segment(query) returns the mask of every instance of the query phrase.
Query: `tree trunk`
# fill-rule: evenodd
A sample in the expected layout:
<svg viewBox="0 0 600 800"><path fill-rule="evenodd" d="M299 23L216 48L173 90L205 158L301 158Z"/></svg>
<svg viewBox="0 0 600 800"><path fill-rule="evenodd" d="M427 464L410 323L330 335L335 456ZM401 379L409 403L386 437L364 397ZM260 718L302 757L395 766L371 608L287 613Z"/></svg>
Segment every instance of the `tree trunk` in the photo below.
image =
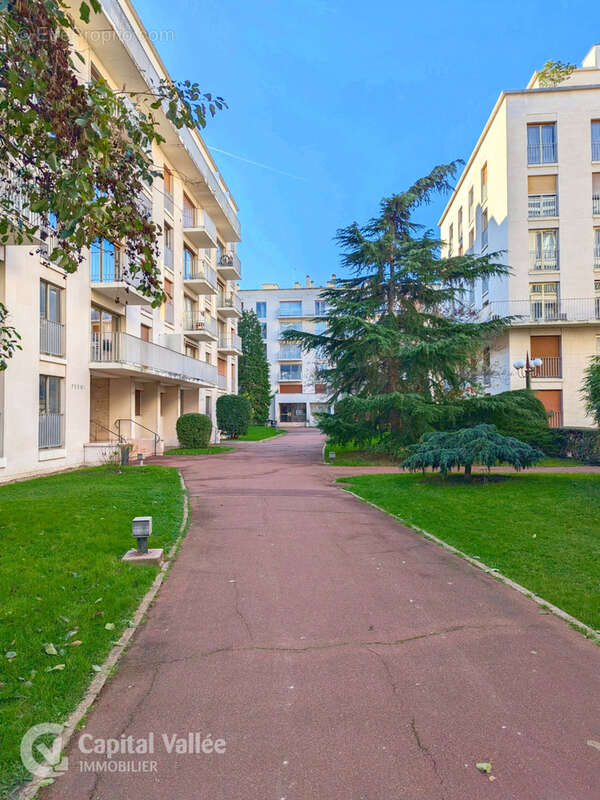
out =
<svg viewBox="0 0 600 800"><path fill-rule="evenodd" d="M467 464L466 466L465 464L464 475L467 477L471 477L472 471L472 466L471 464Z"/></svg>

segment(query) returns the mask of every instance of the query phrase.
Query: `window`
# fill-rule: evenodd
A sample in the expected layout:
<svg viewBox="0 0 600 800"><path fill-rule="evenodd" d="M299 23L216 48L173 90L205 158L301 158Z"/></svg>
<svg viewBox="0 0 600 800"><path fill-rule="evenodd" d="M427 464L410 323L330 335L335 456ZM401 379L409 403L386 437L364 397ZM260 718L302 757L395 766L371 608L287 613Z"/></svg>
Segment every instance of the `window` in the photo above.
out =
<svg viewBox="0 0 600 800"><path fill-rule="evenodd" d="M267 323L260 323L261 333L261 338L266 341L267 335Z"/></svg>
<svg viewBox="0 0 600 800"><path fill-rule="evenodd" d="M119 317L116 315L92 305L90 314L91 330L91 361L112 361L118 359L119 343L118 339L119 323Z"/></svg>
<svg viewBox="0 0 600 800"><path fill-rule="evenodd" d="M448 230L448 256L453 256L454 240L454 227L451 223Z"/></svg>
<svg viewBox="0 0 600 800"><path fill-rule="evenodd" d="M486 276L482 278L482 295L484 296L488 294L489 292L489 278L490 277Z"/></svg>
<svg viewBox="0 0 600 800"><path fill-rule="evenodd" d="M548 123L546 124L531 124L527 126L527 150L528 164L556 163L557 159L556 134L556 123Z"/></svg>
<svg viewBox="0 0 600 800"><path fill-rule="evenodd" d="M256 314L257 318L262 319L266 318L267 307L267 303L262 301L258 301L260 302L256 302Z"/></svg>
<svg viewBox="0 0 600 800"><path fill-rule="evenodd" d="M471 228L469 232L469 250L470 250L474 247L475 239L475 229Z"/></svg>
<svg viewBox="0 0 600 800"><path fill-rule="evenodd" d="M326 302L320 300L315 302L315 316L323 316L327 314L327 309Z"/></svg>
<svg viewBox="0 0 600 800"><path fill-rule="evenodd" d="M39 449L62 447L63 441L62 392L63 379L55 376L39 375Z"/></svg>
<svg viewBox="0 0 600 800"><path fill-rule="evenodd" d="M280 364L280 381L301 381L302 377L302 364Z"/></svg>
<svg viewBox="0 0 600 800"><path fill-rule="evenodd" d="M482 228L481 241L482 249L487 248L488 244L488 213L486 209L482 214Z"/></svg>
<svg viewBox="0 0 600 800"><path fill-rule="evenodd" d="M186 341L185 346L185 355L191 358L198 359L198 348Z"/></svg>
<svg viewBox="0 0 600 800"><path fill-rule="evenodd" d="M90 78L91 82L96 82L102 80L102 76L98 69L92 61L90 64Z"/></svg>
<svg viewBox="0 0 600 800"><path fill-rule="evenodd" d="M557 193L557 175L532 175L528 177L528 216L531 218L553 216L557 216L558 212Z"/></svg>
<svg viewBox="0 0 600 800"><path fill-rule="evenodd" d="M212 417L212 398L211 396L207 394L205 398L205 412L206 416L211 417Z"/></svg>
<svg viewBox="0 0 600 800"><path fill-rule="evenodd" d="M149 326L141 323L140 328L140 337L143 341L152 342L152 328Z"/></svg>
<svg viewBox="0 0 600 800"><path fill-rule="evenodd" d="M491 382L491 355L490 346L484 348L483 353L482 365L483 379L483 383L485 387L490 386Z"/></svg>
<svg viewBox="0 0 600 800"><path fill-rule="evenodd" d="M164 320L172 325L174 321L173 292L173 282L165 278L164 283L164 290L166 295L166 299L163 306L164 310Z"/></svg>
<svg viewBox="0 0 600 800"><path fill-rule="evenodd" d="M326 333L327 323L324 321L317 321L315 324L315 333L318 335L323 335Z"/></svg>
<svg viewBox="0 0 600 800"><path fill-rule="evenodd" d="M600 173L594 173L592 176L593 207L593 215L600 215Z"/></svg>
<svg viewBox="0 0 600 800"><path fill-rule="evenodd" d="M459 248L462 249L463 241L463 209L461 206L458 211L458 220L457 231Z"/></svg>
<svg viewBox="0 0 600 800"><path fill-rule="evenodd" d="M195 256L191 249L184 245L183 254L183 273L184 279L190 279L194 277L196 273L196 261Z"/></svg>
<svg viewBox="0 0 600 800"><path fill-rule="evenodd" d="M161 392L159 396L159 414L161 417L165 415L166 399L166 393Z"/></svg>
<svg viewBox="0 0 600 800"><path fill-rule="evenodd" d="M546 230L530 231L530 268L537 270L543 269L548 270L555 270L559 268L558 255L558 231L554 229L550 230Z"/></svg>
<svg viewBox="0 0 600 800"><path fill-rule="evenodd" d="M475 188L471 187L468 194L468 219L470 225L473 222L474 218L474 189Z"/></svg>
<svg viewBox="0 0 600 800"><path fill-rule="evenodd" d="M41 279L40 284L40 352L46 354L62 357L64 353L63 344L63 326L61 322L61 289Z"/></svg>
<svg viewBox="0 0 600 800"><path fill-rule="evenodd" d="M301 321L294 322L280 321L280 335L284 333L285 331L290 330L303 331L303 326Z"/></svg>
<svg viewBox="0 0 600 800"><path fill-rule="evenodd" d="M134 395L134 416L137 417L141 416L142 412L142 390L136 389Z"/></svg>
<svg viewBox="0 0 600 800"><path fill-rule="evenodd" d="M173 176L170 170L165 166L163 171L164 189L164 206L166 211L172 216L174 211L173 192Z"/></svg>
<svg viewBox="0 0 600 800"><path fill-rule="evenodd" d="M279 309L279 317L293 317L302 316L302 301L284 301L280 302Z"/></svg>
<svg viewBox="0 0 600 800"><path fill-rule="evenodd" d="M559 282L552 282L548 283L534 283L530 284L530 309L532 320L555 320L560 319L559 286Z"/></svg>
<svg viewBox="0 0 600 800"><path fill-rule="evenodd" d="M600 228L596 228L594 231L594 269L600 269Z"/></svg>
<svg viewBox="0 0 600 800"><path fill-rule="evenodd" d="M591 124L592 155L592 161L600 162L600 120L594 120Z"/></svg>
<svg viewBox="0 0 600 800"><path fill-rule="evenodd" d="M92 245L90 249L91 264L90 268L91 272L91 281L99 283L106 282L114 282L122 280L121 265L122 267L121 249L106 239L98 239Z"/></svg>
<svg viewBox="0 0 600 800"><path fill-rule="evenodd" d="M173 229L166 221L164 224L164 255L163 253L164 264L171 269L173 268Z"/></svg>
<svg viewBox="0 0 600 800"><path fill-rule="evenodd" d="M186 194L183 195L183 228L194 228L196 225L196 208L194 204Z"/></svg>
<svg viewBox="0 0 600 800"><path fill-rule="evenodd" d="M487 202L488 194L488 178L487 161L483 166L481 170L481 200L482 204Z"/></svg>

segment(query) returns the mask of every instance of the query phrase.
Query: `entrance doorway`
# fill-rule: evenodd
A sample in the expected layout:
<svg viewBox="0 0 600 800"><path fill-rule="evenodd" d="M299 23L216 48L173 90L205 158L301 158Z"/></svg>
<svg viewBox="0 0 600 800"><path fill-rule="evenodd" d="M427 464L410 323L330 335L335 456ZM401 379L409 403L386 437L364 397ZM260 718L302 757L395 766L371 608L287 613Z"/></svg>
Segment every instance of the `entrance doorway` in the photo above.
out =
<svg viewBox="0 0 600 800"><path fill-rule="evenodd" d="M279 414L280 422L285 423L305 423L307 419L306 403L279 403Z"/></svg>

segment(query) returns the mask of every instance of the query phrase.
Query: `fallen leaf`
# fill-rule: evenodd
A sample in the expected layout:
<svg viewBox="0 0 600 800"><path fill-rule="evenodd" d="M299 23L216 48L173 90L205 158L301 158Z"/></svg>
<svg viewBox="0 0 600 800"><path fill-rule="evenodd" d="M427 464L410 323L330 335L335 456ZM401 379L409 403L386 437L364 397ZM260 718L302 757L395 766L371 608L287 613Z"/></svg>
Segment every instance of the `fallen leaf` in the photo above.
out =
<svg viewBox="0 0 600 800"><path fill-rule="evenodd" d="M53 784L54 782L54 778L48 778L41 780L39 786L42 787L48 786Z"/></svg>
<svg viewBox="0 0 600 800"><path fill-rule="evenodd" d="M44 651L49 655L56 655L58 654L56 649L53 643L45 643L43 646Z"/></svg>
<svg viewBox="0 0 600 800"><path fill-rule="evenodd" d="M480 762L475 765L478 770L482 773L488 774L491 773L492 767L491 763L489 762Z"/></svg>
<svg viewBox="0 0 600 800"><path fill-rule="evenodd" d="M114 623L106 623L105 626L104 626L106 630L113 630L115 626Z"/></svg>
<svg viewBox="0 0 600 800"><path fill-rule="evenodd" d="M46 672L56 671L60 671L65 669L66 664L58 664L51 667L46 667Z"/></svg>
<svg viewBox="0 0 600 800"><path fill-rule="evenodd" d="M600 741L592 740L587 740L587 745L595 748L599 750L600 750Z"/></svg>
<svg viewBox="0 0 600 800"><path fill-rule="evenodd" d="M78 632L78 628L71 630L66 633L64 638L67 640L73 636Z"/></svg>
<svg viewBox="0 0 600 800"><path fill-rule="evenodd" d="M5 653L5 657L10 660L14 659L17 655L16 651L8 651Z"/></svg>
<svg viewBox="0 0 600 800"><path fill-rule="evenodd" d="M92 667L93 671L98 672L102 671L100 666L96 664L92 664Z"/></svg>
<svg viewBox="0 0 600 800"><path fill-rule="evenodd" d="M79 646L83 643L82 642L81 640L75 640L71 642L70 641L70 646L74 647L75 646Z"/></svg>

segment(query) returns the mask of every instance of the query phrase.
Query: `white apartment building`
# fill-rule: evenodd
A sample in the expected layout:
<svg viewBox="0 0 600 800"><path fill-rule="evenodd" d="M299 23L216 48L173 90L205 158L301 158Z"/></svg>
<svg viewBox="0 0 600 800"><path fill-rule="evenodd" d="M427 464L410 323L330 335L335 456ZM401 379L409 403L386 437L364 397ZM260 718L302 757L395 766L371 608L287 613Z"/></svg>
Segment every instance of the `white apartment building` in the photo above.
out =
<svg viewBox="0 0 600 800"><path fill-rule="evenodd" d="M67 275L48 261L35 245L0 247L0 299L12 313L9 322L21 333L23 349L10 360L7 370L0 374L0 481L101 461L120 436L145 453L177 444L175 425L180 413L198 411L214 417L217 395L237 392L237 357L241 350L236 326L242 307L237 290L241 266L235 249L241 235L236 206L199 133L186 129L178 130L158 111L163 144L153 151L154 162L165 180L156 179L143 200L163 231L160 266L168 301L154 310L149 299L137 291L127 273L124 255L118 243L98 242L74 275ZM129 0L102 0L102 14L92 15L86 39L76 43L86 62L79 67L82 81L101 75L115 88L140 91L168 74Z"/></svg>
<svg viewBox="0 0 600 800"><path fill-rule="evenodd" d="M541 88L536 72L525 89L502 92L471 155L439 222L445 254L505 252L499 260L511 267L512 275L481 282L467 291L467 300L484 318L509 315L517 317L507 334L497 339L484 355L484 382L491 393L524 387L525 380L512 365L528 356L542 358L543 364L533 373L531 385L550 414L551 425L590 426L594 423L586 414L580 392L585 369L591 357L600 351L600 45L595 45L569 78L553 88Z"/></svg>
<svg viewBox="0 0 600 800"><path fill-rule="evenodd" d="M272 398L270 417L279 423L304 426L316 424L315 413L327 411L327 388L319 373L324 365L313 351L304 352L298 343L280 341L280 334L289 329L300 330L314 333L324 331L326 323L313 318L326 314L326 305L321 296L324 287L315 285L308 275L304 287L297 281L292 288L281 288L275 283L264 283L260 289L241 290L240 295L245 310L254 310L261 324L263 339L269 364ZM327 288L335 285L335 275L327 284Z"/></svg>

